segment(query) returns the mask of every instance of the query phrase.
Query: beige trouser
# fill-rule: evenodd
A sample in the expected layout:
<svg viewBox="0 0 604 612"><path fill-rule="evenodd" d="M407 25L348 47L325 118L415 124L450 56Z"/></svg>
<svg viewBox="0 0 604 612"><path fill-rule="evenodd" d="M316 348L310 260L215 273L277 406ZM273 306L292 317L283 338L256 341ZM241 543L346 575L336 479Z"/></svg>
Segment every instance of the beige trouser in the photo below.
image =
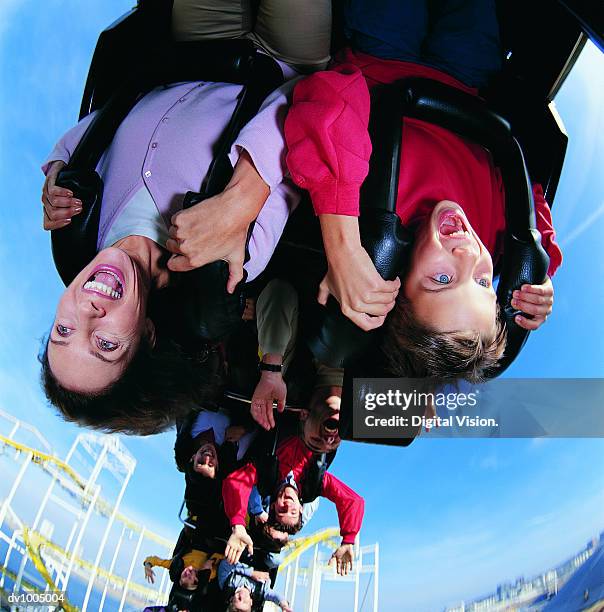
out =
<svg viewBox="0 0 604 612"><path fill-rule="evenodd" d="M332 21L331 0L260 0L255 23L250 0L174 0L172 15L172 30L175 40L181 41L202 40L221 38L249 38L274 57L298 68L323 69L329 60Z"/></svg>
<svg viewBox="0 0 604 612"><path fill-rule="evenodd" d="M258 298L256 305L256 316L258 332L259 349L263 353L275 353L283 356L283 373L285 373L293 358L298 330L298 319L299 309L297 292L289 282L279 279L273 279L267 285ZM338 368L333 368L317 363L317 376L315 382L315 388L329 386L343 386L344 369Z"/></svg>

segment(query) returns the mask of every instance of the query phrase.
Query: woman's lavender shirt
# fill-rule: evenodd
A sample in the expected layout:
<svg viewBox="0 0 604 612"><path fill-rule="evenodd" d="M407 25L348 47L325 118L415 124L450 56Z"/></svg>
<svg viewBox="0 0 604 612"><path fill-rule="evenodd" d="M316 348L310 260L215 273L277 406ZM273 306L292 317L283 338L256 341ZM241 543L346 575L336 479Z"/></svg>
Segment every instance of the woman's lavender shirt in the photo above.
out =
<svg viewBox="0 0 604 612"><path fill-rule="evenodd" d="M96 169L104 181L104 189L97 245L99 249L109 229L131 197L143 186L148 189L168 227L172 215L182 209L182 198L187 191L198 191L213 157L213 148L233 113L241 85L206 82L188 82L157 88L142 98L119 127L111 144L102 157ZM266 266L277 244L289 215L298 203L299 194L293 184L284 178L286 172L283 124L287 112L288 98L295 81L289 81L268 97L257 116L245 126L234 143L230 154L231 164L235 164L242 148L249 153L259 173L270 188L271 192L256 221L249 244L250 259L245 266L249 280L253 280ZM42 169L46 173L50 162L57 160L67 162L92 119L92 113L64 135L54 148Z"/></svg>

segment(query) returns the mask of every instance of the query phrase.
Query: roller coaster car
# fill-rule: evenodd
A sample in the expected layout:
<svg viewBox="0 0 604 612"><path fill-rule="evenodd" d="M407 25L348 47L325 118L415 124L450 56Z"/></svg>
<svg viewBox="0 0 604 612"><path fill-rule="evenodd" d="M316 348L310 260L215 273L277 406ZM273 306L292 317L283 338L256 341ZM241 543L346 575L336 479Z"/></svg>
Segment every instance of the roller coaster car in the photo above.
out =
<svg viewBox="0 0 604 612"><path fill-rule="evenodd" d="M401 156L401 115L419 118L442 126L488 148L502 171L506 193L506 236L496 299L503 307L508 328L508 340L501 366L489 375L496 376L503 372L520 352L529 334L514 323L515 310L510 305L512 291L524 283L542 283L549 263L536 229L530 179L543 185L548 203L553 204L566 150L567 136L550 103L572 66L588 37L604 51L604 11L589 0L544 0L528 3L517 0L498 0L498 13L506 60L501 75L483 92L484 102L428 80L407 80L384 88L372 105L370 128L373 146L370 171L361 193L361 239L379 271L387 280L396 277L409 253L412 239L394 212L398 163ZM110 26L100 36L90 68L81 107L80 117L115 102L123 118L136 99L131 92L114 102L115 91L128 91L132 74L155 74L145 85L167 81L162 72L167 68L173 80L194 80L190 70L199 70L199 54L192 62L190 49L171 44L169 30L171 2L140 0L138 7ZM339 435L352 440L351 415L352 377L357 376L388 376L377 357L380 331L363 332L343 317L333 298L325 309L314 305L307 313L311 323L307 341L316 358L329 365L347 366ZM275 262L287 260L290 276L305 281L299 286L311 297L326 267L318 226L308 206L300 206L291 219L269 270L279 266ZM208 308L195 302L197 291L188 294L194 304L187 314L195 335L222 335L235 324L242 309L243 288L231 301L224 290L225 270L218 261L209 277L203 277L204 295L210 285L218 297ZM53 233L53 254L63 280L70 280L65 266L80 270L95 249L99 193L91 197L98 205L87 207L70 229ZM226 41L223 54L214 50L204 63L204 79L245 83L254 90L253 56L229 51L236 42ZM229 168L219 161L215 189L227 182ZM184 70L177 74L165 62L176 53ZM406 445L411 440L379 440L383 443ZM117 125L105 131L106 147ZM539 23L548 40L536 39ZM268 79L263 87L277 86ZM74 263L75 253L81 253L80 261ZM86 167L95 166L88 157ZM234 120L228 128L237 128Z"/></svg>

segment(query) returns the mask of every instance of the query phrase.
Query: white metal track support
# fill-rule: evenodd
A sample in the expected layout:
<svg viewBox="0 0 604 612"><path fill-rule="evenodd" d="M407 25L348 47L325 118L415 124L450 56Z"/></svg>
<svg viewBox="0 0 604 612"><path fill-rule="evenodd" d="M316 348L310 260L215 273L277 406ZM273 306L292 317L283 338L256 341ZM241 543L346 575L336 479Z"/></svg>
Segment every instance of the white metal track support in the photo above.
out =
<svg viewBox="0 0 604 612"><path fill-rule="evenodd" d="M63 590L67 590L68 584L76 557L85 531L100 493L101 488L97 485L92 499L90 502L72 550L71 553L67 570L64 579Z"/></svg>
<svg viewBox="0 0 604 612"><path fill-rule="evenodd" d="M132 558L121 599L119 608L117 612L122 612L123 610L130 583L132 576L134 565L138 557L142 543L145 531L144 525L140 533L138 540L137 545Z"/></svg>
<svg viewBox="0 0 604 612"><path fill-rule="evenodd" d="M24 460L14 481L10 491L4 501L0 510L0 528L2 527L9 507L23 478L28 466L33 458L33 454L30 450L25 456Z"/></svg>
<svg viewBox="0 0 604 612"><path fill-rule="evenodd" d="M114 568L121 546L125 532L127 526L123 525L117 544L115 548L108 572L111 576L113 574ZM104 587L99 607L99 612L102 612L103 609L109 582L109 577L107 577Z"/></svg>
<svg viewBox="0 0 604 612"><path fill-rule="evenodd" d="M96 577L101 559L118 511L119 507L132 473L131 469L122 482L122 485L117 499L113 505L113 509L106 527L104 531L103 536L98 549L93 568L90 575L86 592L82 606L82 612L86 612L88 603Z"/></svg>
<svg viewBox="0 0 604 612"><path fill-rule="evenodd" d="M290 608L294 608L298 580L299 570L299 557L297 557L295 561L293 576L292 589L291 593Z"/></svg>
<svg viewBox="0 0 604 612"><path fill-rule="evenodd" d="M379 593L379 543L377 542L375 543L374 562L374 583L373 587L374 592L373 603L373 608L374 612L378 612L378 608L379 602L378 603Z"/></svg>

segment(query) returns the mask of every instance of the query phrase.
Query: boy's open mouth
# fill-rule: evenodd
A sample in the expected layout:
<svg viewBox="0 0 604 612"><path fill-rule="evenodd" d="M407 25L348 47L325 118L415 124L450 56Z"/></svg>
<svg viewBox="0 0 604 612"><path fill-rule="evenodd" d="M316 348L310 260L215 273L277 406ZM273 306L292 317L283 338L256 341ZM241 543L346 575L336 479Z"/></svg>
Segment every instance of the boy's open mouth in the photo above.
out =
<svg viewBox="0 0 604 612"><path fill-rule="evenodd" d="M457 211L449 209L440 214L438 225L439 233L441 236L458 238L463 237L470 237L465 220Z"/></svg>
<svg viewBox="0 0 604 612"><path fill-rule="evenodd" d="M101 265L96 267L91 275L83 287L85 291L94 293L113 300L118 300L122 298L124 291L124 284L123 275L119 269L113 266Z"/></svg>

